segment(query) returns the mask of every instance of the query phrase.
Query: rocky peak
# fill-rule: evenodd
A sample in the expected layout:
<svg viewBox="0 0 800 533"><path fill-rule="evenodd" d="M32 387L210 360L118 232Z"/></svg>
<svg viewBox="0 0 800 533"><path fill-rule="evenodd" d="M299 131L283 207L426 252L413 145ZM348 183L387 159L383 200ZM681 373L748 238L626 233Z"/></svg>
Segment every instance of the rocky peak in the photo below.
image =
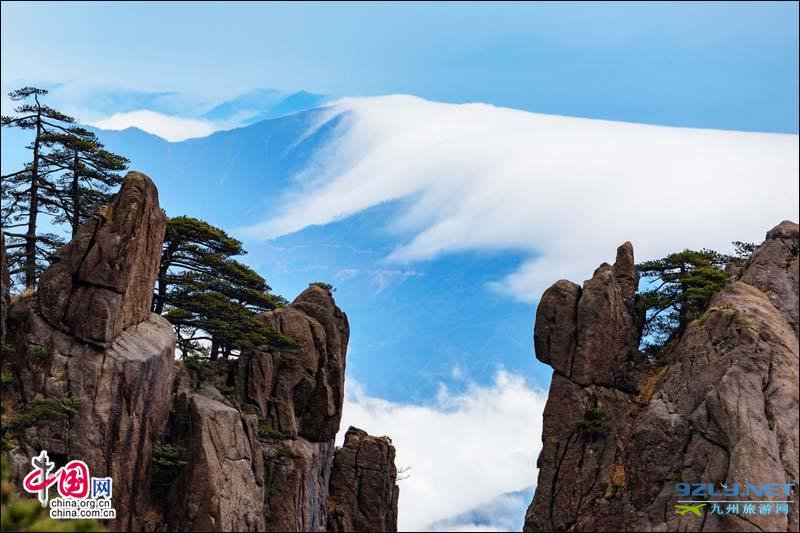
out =
<svg viewBox="0 0 800 533"><path fill-rule="evenodd" d="M55 254L49 267L41 276L38 292L40 313L54 327L84 341L108 348L118 334L127 327L146 320L149 314L166 225L166 217L159 206L157 189L148 177L138 172L129 172L124 179L120 190L109 205L98 210L87 223L80 227L75 237Z"/></svg>
<svg viewBox="0 0 800 533"><path fill-rule="evenodd" d="M175 482L168 497L167 522L170 529L202 531L325 531L327 523L327 505L335 439L342 413L345 362L349 331L347 318L326 289L312 284L288 306L263 314L261 319L292 340L296 345L282 348L263 347L242 355L198 391L184 385L179 387L173 417L171 439L189 452L189 465ZM219 390L229 391L224 397Z"/></svg>
<svg viewBox="0 0 800 533"><path fill-rule="evenodd" d="M244 354L197 391L184 384L179 385L171 426L170 440L188 451L188 466L176 480L167 497L165 512L168 529L202 531L396 531L397 497L394 449L386 439L368 436L364 431L352 428L347 432L344 447L336 451L333 444L342 416L345 361L349 332L347 317L336 304L329 290L312 284L288 306L263 314L261 319L295 342L295 346L263 347Z"/></svg>
<svg viewBox="0 0 800 533"><path fill-rule="evenodd" d="M764 292L793 328L796 334L800 335L800 302L798 298L798 287L800 283L800 268L798 264L798 248L800 248L800 230L797 223L784 221L767 232L766 240L749 258L740 279Z"/></svg>
<svg viewBox="0 0 800 533"><path fill-rule="evenodd" d="M638 356L638 320L631 303L637 280L630 243L620 246L614 268L603 264L583 287L561 280L544 293L537 312L534 336L537 357L554 369L544 420L537 489L525 519L525 531L582 530L619 531L736 531L740 530L797 531L798 513L747 516L710 514L706 508L701 516L675 513L675 483L798 483L798 336L797 332L798 268L797 224L785 221L767 233L767 240L750 256L739 277L714 295L703 314L690 324L662 361L649 362ZM797 485L790 496L792 510L797 509Z"/></svg>
<svg viewBox="0 0 800 533"><path fill-rule="evenodd" d="M51 266L42 274L37 294L18 297L12 306L17 317L8 331L10 350L3 363L10 363L18 380L12 393L3 395L3 403L19 414L13 437L18 445L10 453L15 475L21 478L30 466L30 458L45 449L53 456L85 460L93 477L112 476L117 520L109 526L119 530L140 529L147 502L147 475L153 442L165 431L170 411L174 368L175 335L166 319L149 311L165 226L165 216L159 206L156 188L147 176L133 172L128 174L110 205L98 211L57 254ZM49 407L43 419L30 424L24 422L36 405Z"/></svg>
<svg viewBox="0 0 800 533"><path fill-rule="evenodd" d="M635 294L638 284L638 273L635 269L632 246L628 241L617 249L617 259L614 265L602 264L582 287L567 280L561 280L545 291L537 309L534 333L534 345L537 359L552 366L556 372L581 385L599 383L611 386L624 386L627 380L623 373L627 362L633 359L637 353L638 343L638 328L634 310Z"/></svg>
<svg viewBox="0 0 800 533"><path fill-rule="evenodd" d="M283 347L263 346L230 361L215 361L191 378L188 366L175 363L175 338L171 324L150 309L166 223L153 182L143 174L130 172L110 205L98 211L58 253L42 276L38 293L17 298L9 339L11 351L2 363L11 362L16 377L12 401L3 389L4 425L13 414L12 476L17 482L29 471L30 459L44 449L56 457L85 460L93 477L111 476L117 519L104 524L111 530L184 531L325 531L327 527L359 531L396 531L397 493L394 448L384 440L354 429L347 434L345 447L334 454L334 441L342 415L346 351L349 338L348 319L326 288L312 284L289 305L261 315L261 319L290 340ZM2 272L3 325L6 318L9 283ZM32 406L48 405L47 417L33 420ZM331 504L339 511L329 518Z"/></svg>
<svg viewBox="0 0 800 533"><path fill-rule="evenodd" d="M374 437L359 429L351 426L345 435L344 446L335 452L330 481L330 493L328 501L328 518L327 531L332 532L363 531L397 531L397 519L399 488L396 484L397 472L395 465L395 449L387 437Z"/></svg>

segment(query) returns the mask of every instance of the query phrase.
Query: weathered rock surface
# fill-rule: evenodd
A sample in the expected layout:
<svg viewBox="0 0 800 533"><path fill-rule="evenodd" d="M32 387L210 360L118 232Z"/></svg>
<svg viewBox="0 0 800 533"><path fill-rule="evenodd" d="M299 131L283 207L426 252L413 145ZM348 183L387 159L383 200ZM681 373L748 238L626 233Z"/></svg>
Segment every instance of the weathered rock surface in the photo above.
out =
<svg viewBox="0 0 800 533"><path fill-rule="evenodd" d="M281 348L262 348L242 355L217 382L202 386L200 391L180 389L173 418L172 440L188 450L190 466L177 480L170 493L170 529L201 531L243 530L292 531L325 531L328 525L329 481L334 458L334 439L341 421L346 350L349 336L347 317L336 305L329 290L313 285L297 297L291 305L265 314L263 320L294 341L296 346ZM226 398L218 392L221 388L231 391Z"/></svg>
<svg viewBox="0 0 800 533"><path fill-rule="evenodd" d="M49 268L41 276L38 293L41 314L52 326L87 342L108 347L122 330L147 319L150 313L154 280L157 272L166 225L166 216L159 207L157 190L151 180L141 173L129 172L111 204L99 210L77 233L74 239L56 253Z"/></svg>
<svg viewBox="0 0 800 533"><path fill-rule="evenodd" d="M638 337L637 321L634 310L635 293L638 285L638 275L633 262L633 250L630 243L624 243L617 251L617 259L613 267L604 263L595 271L594 276L581 287L566 280L561 280L545 291L537 310L534 344L537 357L543 362L552 366L556 372L580 385L600 384L608 386L624 386L626 363L637 357Z"/></svg>
<svg viewBox="0 0 800 533"><path fill-rule="evenodd" d="M59 461L79 458L87 463L93 477L112 476L117 519L110 526L119 530L140 529L147 499L147 475L153 441L165 431L170 411L174 371L175 338L171 325L162 317L148 312L164 230L164 220L153 184L145 175L129 173L113 202L79 230L77 237L58 252L59 259L43 274L39 293L18 299L14 304L17 317L9 331L10 359L18 380L19 410L23 413L38 401L48 401L46 421L20 428L16 436L20 446L11 452L18 478L28 470L31 458L43 449Z"/></svg>
<svg viewBox="0 0 800 533"><path fill-rule="evenodd" d="M364 431L351 426L345 436L344 446L335 452L330 482L330 492L328 502L328 531L333 532L366 531L380 532L397 530L397 519L399 488L396 484L397 472L394 461L395 449L387 440L370 436Z"/></svg>
<svg viewBox="0 0 800 533"><path fill-rule="evenodd" d="M767 239L759 249L754 252L747 263L741 280L763 291L794 328L796 334L800 333L800 306L797 289L800 275L800 265L798 265L798 249L800 245L800 240L798 224L789 221L785 221L768 232ZM784 268L775 268L783 262Z"/></svg>
<svg viewBox="0 0 800 533"><path fill-rule="evenodd" d="M243 410L257 415L263 438L262 449L265 461L265 508L267 529L278 531L322 531L326 528L328 484L333 456L333 443L342 415L346 350L349 337L349 327L346 315L336 306L329 291L313 284L297 297L291 305L262 315L265 322L296 342L298 347L278 350L257 350L239 360L239 373Z"/></svg>
<svg viewBox="0 0 800 533"><path fill-rule="evenodd" d="M165 431L170 412L175 339L172 327L163 317L152 315L148 320L129 327L116 337L109 348L104 349L85 343L51 327L34 309L29 316L24 338L37 350L42 350L43 362L32 362L24 357L15 359L15 366L22 384L24 402L29 405L36 399L45 398L75 402L77 411L73 416L26 428L20 438L22 445L12 452L18 467L28 471L31 458L41 450L48 450L50 456L67 460L77 457L86 462L92 475L98 477L113 476L114 503L118 513L113 529L139 529L145 508L147 473L153 441Z"/></svg>
<svg viewBox="0 0 800 533"><path fill-rule="evenodd" d="M266 313L262 317L265 322L296 342L298 347L279 350L258 350L242 358L239 367L239 378L244 404L273 428L289 438L301 436L315 442L332 441L339 427L344 389L345 356L349 335L349 327L346 316L335 304L327 289L312 285L297 297L290 306Z"/></svg>
<svg viewBox="0 0 800 533"><path fill-rule="evenodd" d="M798 353L797 312L798 290L796 224L785 222L767 233L767 239L752 255L739 276L713 297L703 315L692 323L662 362L649 364L637 357L638 319L630 303L633 289L632 254L621 247L614 269L603 265L581 289L562 280L546 291L537 314L535 330L537 357L555 368L545 411L538 486L525 520L525 531L586 530L621 531L798 531L797 486L792 489L790 514L735 516L675 514L675 482L728 484L798 482ZM590 439L574 425L590 407L601 407L610 418L605 434Z"/></svg>
<svg viewBox="0 0 800 533"><path fill-rule="evenodd" d="M233 360L208 363L202 373L174 361L175 339L172 327L163 317L149 312L166 222L153 184L146 176L133 172L127 175L118 196L77 232L41 278L38 293L15 297L8 338L12 348L1 362L14 368L13 401L3 394L3 426L13 422L12 478L18 483L30 469L30 458L45 449L59 465L76 458L86 462L93 477L113 477L113 501L118 517L104 525L113 530L182 531L325 531L328 525L329 484L334 458L334 441L342 415L346 350L350 333L347 318L326 288L312 284L291 305L262 315L263 320L292 341L282 348L262 347ZM358 494L358 501L343 498L341 506L354 530L396 530L397 489L394 485L394 450L378 439L364 436L358 465L341 466L336 488L343 496L351 479ZM346 506L376 503L378 515ZM154 451L177 455L154 466ZM7 278L3 276L3 324L6 317ZM357 466L358 478L352 478L350 466ZM33 417L36 407L45 410Z"/></svg>
<svg viewBox="0 0 800 533"><path fill-rule="evenodd" d="M197 393L182 391L177 399L173 416L172 436L187 452L186 458L188 465L180 474L169 497L167 522L171 531L264 531L263 500L263 465L257 440L256 427L252 420L244 420L238 410L206 395L205 391Z"/></svg>

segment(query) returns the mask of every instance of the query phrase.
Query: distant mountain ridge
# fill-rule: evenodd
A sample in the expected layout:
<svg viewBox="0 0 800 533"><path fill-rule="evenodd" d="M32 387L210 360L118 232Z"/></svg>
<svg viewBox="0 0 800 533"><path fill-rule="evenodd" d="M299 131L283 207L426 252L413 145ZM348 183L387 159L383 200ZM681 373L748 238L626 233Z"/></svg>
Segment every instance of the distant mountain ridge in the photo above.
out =
<svg viewBox="0 0 800 533"><path fill-rule="evenodd" d="M221 225L243 225L258 220L275 200L276 191L283 190L293 176L307 166L319 149L329 141L341 120L337 118L308 134L320 115L320 109L307 109L280 117L261 120L237 128L215 132L208 136L172 142L136 127L129 127L122 130L106 130L88 126L111 151L126 155L131 161L130 166L149 174L161 176L160 196L171 214L190 213ZM2 132L3 156L3 174L23 165L29 152L24 148L29 141L27 132L4 128ZM310 102L314 95L296 93L276 103L284 110L299 106L299 101ZM263 112L267 114L276 112L274 107Z"/></svg>
<svg viewBox="0 0 800 533"><path fill-rule="evenodd" d="M248 125L263 120L275 118L318 107L334 100L330 96L301 91L291 93L273 89L257 89L243 94L233 99L221 103L204 113L201 118L212 121L219 121L238 120L243 125Z"/></svg>

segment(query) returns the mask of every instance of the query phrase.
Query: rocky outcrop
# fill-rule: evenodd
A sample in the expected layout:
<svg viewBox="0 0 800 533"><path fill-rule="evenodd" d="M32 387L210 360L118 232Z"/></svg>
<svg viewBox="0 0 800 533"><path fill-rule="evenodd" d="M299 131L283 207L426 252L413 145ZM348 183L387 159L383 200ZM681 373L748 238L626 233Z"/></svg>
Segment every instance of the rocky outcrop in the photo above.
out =
<svg viewBox="0 0 800 533"><path fill-rule="evenodd" d="M13 305L15 318L9 331L10 359L17 381L18 403L9 406L9 418L19 445L10 453L19 478L29 469L31 457L46 449L58 461L79 458L87 463L93 477L112 476L117 519L110 526L121 530L141 528L147 497L147 476L153 442L165 431L170 411L174 371L175 338L171 325L162 317L148 313L164 229L164 216L159 207L156 189L147 176L129 172L116 199L79 230L76 238L58 252L58 259L43 273L39 293L17 298Z"/></svg>
<svg viewBox="0 0 800 533"><path fill-rule="evenodd" d="M334 441L342 415L345 361L349 332L347 317L335 304L330 291L313 284L297 297L291 305L265 314L261 319L294 342L281 348L264 347L243 355L197 391L186 385L180 385L174 414L170 439L186 450L189 465L176 481L169 494L169 529L211 531L237 530L248 531L325 531L328 525L329 485L334 458Z"/></svg>
<svg viewBox="0 0 800 533"><path fill-rule="evenodd" d="M561 280L545 292L537 312L534 338L537 357L555 369L544 413L543 446L538 462L540 470L536 492L525 519L525 531L586 530L621 531L737 531L742 530L797 531L797 485L791 492L791 513L762 515L694 513L676 514L675 482L725 484L798 483L798 343L797 324L798 272L797 225L786 221L769 232L766 240L751 256L738 277L713 297L702 315L690 325L661 361L649 362L638 355L639 328L633 300L636 282L632 251L627 243L620 248L614 268L602 265L582 288ZM599 431L591 432L577 422L591 414L599 417Z"/></svg>
<svg viewBox="0 0 800 533"><path fill-rule="evenodd" d="M798 225L789 221L785 221L768 232L766 241L750 257L741 276L742 281L758 288L765 293L794 329L796 334L800 334L800 306L797 289L800 275L800 265L798 265L798 250L800 246L800 238L798 234Z"/></svg>
<svg viewBox="0 0 800 533"><path fill-rule="evenodd" d="M638 283L638 275L633 262L633 250L630 243L624 243L617 251L617 258L613 267L605 263L596 270L592 278L581 287L566 280L559 281L545 292L537 309L534 343L537 356L543 362L552 366L555 372L579 385L601 384L610 387L626 385L628 363L637 357L638 337L637 317L634 311L635 294Z"/></svg>
<svg viewBox="0 0 800 533"><path fill-rule="evenodd" d="M280 342L241 355L238 359L176 364L173 327L162 316L149 313L166 223L154 185L145 175L130 172L110 205L98 211L57 254L52 265L42 274L38 292L18 296L7 306L7 276L3 276L3 325L10 306L9 351L3 349L3 368L13 367L14 383L8 395L4 379L2 422L6 437L11 436L12 478L18 483L30 469L30 459L44 449L59 465L76 458L86 462L93 477L111 477L117 518L104 525L113 530L182 531L326 531L329 518L330 481L334 460L334 440L341 420L349 327L346 315L336 305L330 291L316 283L299 295L291 305L264 314L261 319L275 330ZM393 448L380 440L360 434L349 437L345 450L357 447L358 465L340 458L334 491L341 496L339 530L396 530L397 496ZM358 497L350 499L346 484L351 481ZM359 511L355 505L377 505L376 510ZM377 488L384 492L363 495Z"/></svg>
<svg viewBox="0 0 800 533"><path fill-rule="evenodd" d="M254 423L244 418L238 410L225 402L221 395L213 399L214 388L205 388L199 393L182 391L177 398L172 426L172 437L187 451L186 458L188 466L181 471L169 495L166 521L172 531L264 531L263 500L263 462Z"/></svg>
<svg viewBox="0 0 800 533"><path fill-rule="evenodd" d="M364 531L380 532L397 530L397 519L399 488L396 484L397 472L394 461L395 450L388 439L370 436L364 431L351 426L345 436L344 446L335 452L330 482L330 492L328 500L328 515L327 530L331 532Z"/></svg>
<svg viewBox="0 0 800 533"><path fill-rule="evenodd" d="M97 211L68 244L57 251L49 268L42 274L38 288L39 312L54 327L84 341L104 347L109 347L118 334L127 327L148 320L153 294L153 284L157 273L166 224L166 216L159 207L157 191L150 179L141 173L129 172L125 178L121 188L111 204Z"/></svg>
<svg viewBox="0 0 800 533"><path fill-rule="evenodd" d="M240 362L238 380L245 410L255 414L273 429L288 438L302 437L314 442L331 442L338 430L342 412L346 348L349 338L349 327L346 315L336 306L329 291L319 286L311 285L288 306L263 314L263 321L296 342L296 346L279 350L261 349L245 355Z"/></svg>
<svg viewBox="0 0 800 533"><path fill-rule="evenodd" d="M346 348L349 337L349 326L346 315L335 305L331 293L323 287L312 285L297 297L291 305L263 315L265 322L295 341L297 347L279 350L258 350L241 359L240 371L244 410L258 416L265 462L265 507L267 529L277 531L322 531L326 528L328 489L335 435L338 431L342 413Z"/></svg>

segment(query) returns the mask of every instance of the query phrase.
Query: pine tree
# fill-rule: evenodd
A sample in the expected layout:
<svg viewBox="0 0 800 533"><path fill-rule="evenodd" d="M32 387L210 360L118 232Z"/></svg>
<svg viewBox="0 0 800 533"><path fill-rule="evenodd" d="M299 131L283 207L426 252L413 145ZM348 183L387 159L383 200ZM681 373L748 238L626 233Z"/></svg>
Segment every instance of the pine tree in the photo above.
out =
<svg viewBox="0 0 800 533"><path fill-rule="evenodd" d="M26 87L8 94L12 101L24 102L15 108L16 116L2 116L0 123L3 127L14 127L34 131L34 139L28 147L32 152L32 160L20 170L1 177L0 186L3 201L2 214L2 223L9 241L7 245L12 274L23 274L26 288L30 289L35 287L38 275L45 266L52 251L63 243L63 239L54 234L38 232L39 215L56 216L64 206L58 187L54 180L60 169L49 164L47 151L51 150L46 140L49 136L68 132L69 124L75 123L74 119L42 103L39 98L47 94L46 90L33 87ZM25 234L12 230L26 227Z"/></svg>
<svg viewBox="0 0 800 533"><path fill-rule="evenodd" d="M725 268L728 263L741 261L743 256L736 257L709 250L694 251L686 250L673 253L663 258L638 264L637 268L643 280L649 280L652 288L641 292L638 299L639 305L645 314L645 321L642 336L645 340L643 351L653 356L671 340L682 333L690 321L697 317L711 297L729 281L729 275Z"/></svg>
<svg viewBox="0 0 800 533"><path fill-rule="evenodd" d="M63 171L56 182L61 200L61 212L55 219L55 223L68 223L71 227L71 233L74 238L79 227L100 207L109 203L111 197L110 190L121 183L122 177L118 172L126 169L129 162L127 158L108 151L93 132L74 125L65 132L45 135L43 142L55 150L42 156L48 164Z"/></svg>
<svg viewBox="0 0 800 533"><path fill-rule="evenodd" d="M161 261L153 303L153 311L164 315L175 327L179 347L184 355L205 351L202 342L210 343L209 355L212 359L265 344L286 344L288 340L264 324L257 318L257 314L284 305L284 299L271 293L266 281L253 270L231 257L246 254L239 241L228 236L224 231L198 219L182 216L168 219Z"/></svg>

